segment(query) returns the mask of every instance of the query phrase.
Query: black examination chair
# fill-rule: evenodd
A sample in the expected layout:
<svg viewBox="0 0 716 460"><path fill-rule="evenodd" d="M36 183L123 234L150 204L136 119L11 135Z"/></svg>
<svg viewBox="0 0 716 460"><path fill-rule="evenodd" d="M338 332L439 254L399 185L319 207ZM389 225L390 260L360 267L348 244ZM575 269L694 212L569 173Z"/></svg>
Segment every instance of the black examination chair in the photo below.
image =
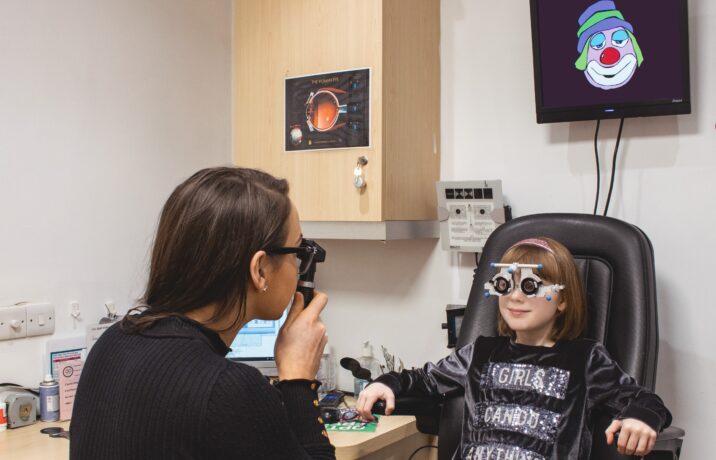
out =
<svg viewBox="0 0 716 460"><path fill-rule="evenodd" d="M612 218L583 214L539 214L514 219L499 227L488 239L481 257L481 262L476 270L457 342L458 348L472 342L480 335L497 336L496 328L498 311L496 297L484 297L484 284L495 274L488 262L498 261L506 249L519 240L535 236L546 236L561 242L572 252L585 285L589 314L586 336L601 341L621 367L642 385L653 390L655 382L659 339L653 249L648 238L638 227ZM442 401L421 401L414 398L398 398L395 414L418 414L418 426L421 431L439 435L438 460L449 460L459 444L462 423L463 397L459 396ZM660 434L655 449L645 458L652 460L673 460L679 458L684 430L671 426ZM604 432L610 421L597 419L593 433L593 445L591 460L613 460L631 458L617 454L615 447L606 445Z"/></svg>

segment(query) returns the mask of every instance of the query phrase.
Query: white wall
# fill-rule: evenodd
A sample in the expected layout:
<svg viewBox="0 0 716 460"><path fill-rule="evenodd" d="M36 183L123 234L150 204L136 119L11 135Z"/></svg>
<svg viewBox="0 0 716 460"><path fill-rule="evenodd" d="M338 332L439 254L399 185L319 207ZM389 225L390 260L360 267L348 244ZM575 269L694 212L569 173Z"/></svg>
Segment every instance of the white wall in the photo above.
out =
<svg viewBox="0 0 716 460"><path fill-rule="evenodd" d="M229 164L231 156L231 5L229 0L194 1L188 0L72 0L59 2L43 0L2 0L0 10L0 306L22 300L43 300L55 303L57 320L55 337L83 336L85 325L95 323L104 312L104 301L111 300L123 311L142 293L148 249L161 206L179 181L204 166ZM42 375L46 336L0 342L0 381L37 385ZM68 313L70 300L80 301L83 321L75 321Z"/></svg>
<svg viewBox="0 0 716 460"><path fill-rule="evenodd" d="M716 166L716 57L716 32L707 25L716 23L716 3L710 0L690 0L693 114L687 116L628 119L625 123L616 183L609 214L640 226L650 237L655 247L661 338L657 389L675 415L675 424L687 429L683 458L710 458L710 416L716 408L716 395L708 389L716 379L715 337L716 303L709 289L716 252L713 239ZM592 147L595 122L537 125L535 121L529 9L526 1L442 0L442 180L502 179L504 193L516 216L545 212L592 212L596 176ZM327 241L328 257L325 268L319 268L318 283L331 295L325 318L337 357L359 355L361 339L384 345L411 365L420 365L427 359L436 359L446 354L444 332L439 330L446 304L466 302L475 260L469 255L457 256L444 253L435 240L380 243ZM602 122L600 149L605 184L619 121ZM353 389L348 371L339 371L341 388Z"/></svg>

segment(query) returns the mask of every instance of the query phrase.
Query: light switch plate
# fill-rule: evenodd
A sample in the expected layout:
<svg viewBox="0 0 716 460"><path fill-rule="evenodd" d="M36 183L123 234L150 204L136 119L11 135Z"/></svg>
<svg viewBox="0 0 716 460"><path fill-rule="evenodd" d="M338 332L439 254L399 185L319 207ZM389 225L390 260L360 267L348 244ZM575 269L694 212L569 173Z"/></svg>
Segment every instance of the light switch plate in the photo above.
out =
<svg viewBox="0 0 716 460"><path fill-rule="evenodd" d="M18 306L0 307L0 340L11 340L26 337L26 308L23 304Z"/></svg>
<svg viewBox="0 0 716 460"><path fill-rule="evenodd" d="M27 331L27 337L53 334L55 329L55 316L54 305L50 303L33 303L25 305L27 319L26 323Z"/></svg>

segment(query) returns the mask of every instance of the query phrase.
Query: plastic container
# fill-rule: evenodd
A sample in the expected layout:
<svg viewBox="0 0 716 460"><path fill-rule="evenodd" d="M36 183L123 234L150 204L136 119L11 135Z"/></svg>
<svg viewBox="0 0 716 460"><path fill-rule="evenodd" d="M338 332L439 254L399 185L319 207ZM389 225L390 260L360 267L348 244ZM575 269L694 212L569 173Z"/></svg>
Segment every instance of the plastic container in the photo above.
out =
<svg viewBox="0 0 716 460"><path fill-rule="evenodd" d="M321 398L330 391L336 388L335 368L330 350L327 344L321 358L318 373L315 379L322 383L318 390L318 396Z"/></svg>
<svg viewBox="0 0 716 460"><path fill-rule="evenodd" d="M370 342L364 342L363 347L363 355L357 359L362 367L370 371L372 380L381 374L380 363L373 355L372 347ZM370 381L369 380L354 378L354 394L356 398Z"/></svg>

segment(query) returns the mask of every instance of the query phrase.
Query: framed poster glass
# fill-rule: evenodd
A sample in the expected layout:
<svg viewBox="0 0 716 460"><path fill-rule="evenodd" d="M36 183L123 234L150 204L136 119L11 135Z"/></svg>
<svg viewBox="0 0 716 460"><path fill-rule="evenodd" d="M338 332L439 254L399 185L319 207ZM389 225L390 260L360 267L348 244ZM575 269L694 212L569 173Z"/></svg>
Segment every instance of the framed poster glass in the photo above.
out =
<svg viewBox="0 0 716 460"><path fill-rule="evenodd" d="M300 151L309 150L366 147L370 146L370 69L364 68L328 73L285 78L285 122L284 127L285 151Z"/></svg>

